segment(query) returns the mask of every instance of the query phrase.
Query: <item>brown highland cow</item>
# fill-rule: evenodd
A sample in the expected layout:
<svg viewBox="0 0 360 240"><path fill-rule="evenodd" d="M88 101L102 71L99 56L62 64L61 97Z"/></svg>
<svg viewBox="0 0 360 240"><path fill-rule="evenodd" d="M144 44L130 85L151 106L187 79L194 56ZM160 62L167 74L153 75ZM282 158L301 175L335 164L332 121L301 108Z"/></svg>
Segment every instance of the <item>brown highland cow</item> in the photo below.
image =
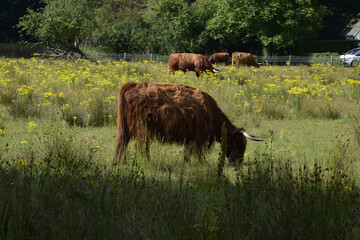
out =
<svg viewBox="0 0 360 240"><path fill-rule="evenodd" d="M227 133L227 156L231 162L242 162L247 143L246 137L252 140L260 141L255 136L248 135L243 128L238 128L232 124L228 118L219 107L214 99L208 94L198 88L175 84L168 84L141 82L137 83L131 82L127 82L121 89L119 93L118 104L116 150L114 158L114 162L119 162L124 154L126 163L126 148L131 138L135 138L138 146L142 149L148 159L150 159L149 146L151 139L156 139L161 142L184 144L184 160L188 161L190 154L195 153L201 158L203 151L211 147L215 141L220 141L221 135L221 129L224 123Z"/></svg>
<svg viewBox="0 0 360 240"><path fill-rule="evenodd" d="M209 59L210 63L215 64L221 63L225 63L225 65L228 65L229 63L229 54L227 53L215 53L211 55Z"/></svg>
<svg viewBox="0 0 360 240"><path fill-rule="evenodd" d="M232 52L232 65L238 66L242 65L250 67L253 66L256 68L260 68L260 64L257 61L257 60L256 56L251 54L251 53L238 52L234 52L233 54Z"/></svg>
<svg viewBox="0 0 360 240"><path fill-rule="evenodd" d="M196 76L199 77L201 73L202 73L208 70L209 71L214 73L219 72L219 70L214 68L213 67L212 65L206 57L200 54L186 53L174 53L169 56L168 64L169 72L174 74L176 70L177 71L180 70L184 72L188 71L192 71L196 72Z"/></svg>

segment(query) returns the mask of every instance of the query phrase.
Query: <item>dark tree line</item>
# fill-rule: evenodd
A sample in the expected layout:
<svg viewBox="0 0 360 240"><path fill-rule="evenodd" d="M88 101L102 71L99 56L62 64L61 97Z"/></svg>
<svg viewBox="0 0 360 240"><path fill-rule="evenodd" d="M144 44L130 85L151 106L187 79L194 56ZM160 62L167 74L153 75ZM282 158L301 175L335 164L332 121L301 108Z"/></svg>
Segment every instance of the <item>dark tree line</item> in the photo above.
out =
<svg viewBox="0 0 360 240"><path fill-rule="evenodd" d="M276 54L280 52L291 52L299 42L306 40L339 39L341 30L360 12L360 1L356 0L265 0L222 0L218 1L208 0L49 0L21 0L15 1L1 0L3 6L0 12L0 42L18 41L23 39L35 41L42 44L59 56L75 52L90 60L89 56L81 50L85 44L110 52L149 52L163 54L174 52L189 52L210 53L216 51L231 51L241 50L267 54Z"/></svg>

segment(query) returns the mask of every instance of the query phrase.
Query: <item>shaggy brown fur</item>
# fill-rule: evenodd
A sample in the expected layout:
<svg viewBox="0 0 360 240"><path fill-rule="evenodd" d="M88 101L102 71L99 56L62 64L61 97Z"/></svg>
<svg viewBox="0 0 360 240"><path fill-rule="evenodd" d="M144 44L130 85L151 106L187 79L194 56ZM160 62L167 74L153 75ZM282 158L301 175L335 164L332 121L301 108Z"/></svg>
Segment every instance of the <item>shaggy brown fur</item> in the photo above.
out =
<svg viewBox="0 0 360 240"><path fill-rule="evenodd" d="M236 128L218 106L215 100L205 92L199 89L183 85L173 84L159 84L144 82L135 83L133 82L127 82L121 89L119 93L118 104L117 131L115 162L119 162L126 149L128 143L133 136L137 141L137 145L146 152L146 157L150 160L149 149L150 139L155 138L162 142L184 144L185 161L188 161L190 153L196 153L200 158L204 149L208 149L215 141L219 141L221 136L221 129L224 122L227 132L227 136L228 150L227 155L231 161L242 161L246 147L247 141L244 135L245 130L241 128Z"/></svg>
<svg viewBox="0 0 360 240"><path fill-rule="evenodd" d="M215 53L210 56L209 60L212 64L225 63L227 66L229 63L229 54L227 53Z"/></svg>
<svg viewBox="0 0 360 240"><path fill-rule="evenodd" d="M238 52L234 52L233 54L232 52L232 65L238 66L242 65L249 66L247 67L253 66L257 68L260 68L260 65L258 64L256 56L251 54L251 53Z"/></svg>
<svg viewBox="0 0 360 240"><path fill-rule="evenodd" d="M192 71L196 72L196 76L199 77L201 73L207 70L214 73L220 71L217 69L215 69L206 57L200 54L186 53L174 53L169 56L168 64L169 72L170 73L176 73L174 72L180 70L184 72L188 71Z"/></svg>

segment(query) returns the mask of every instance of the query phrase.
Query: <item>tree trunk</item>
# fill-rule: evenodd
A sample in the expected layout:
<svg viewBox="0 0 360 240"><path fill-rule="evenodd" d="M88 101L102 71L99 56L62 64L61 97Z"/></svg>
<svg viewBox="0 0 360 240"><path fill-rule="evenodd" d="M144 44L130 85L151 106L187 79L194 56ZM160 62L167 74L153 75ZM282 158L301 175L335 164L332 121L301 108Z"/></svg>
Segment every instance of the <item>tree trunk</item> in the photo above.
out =
<svg viewBox="0 0 360 240"><path fill-rule="evenodd" d="M73 51L78 53L82 56L81 57L86 59L97 64L99 63L93 58L84 52L79 48L78 47L74 47L73 50Z"/></svg>

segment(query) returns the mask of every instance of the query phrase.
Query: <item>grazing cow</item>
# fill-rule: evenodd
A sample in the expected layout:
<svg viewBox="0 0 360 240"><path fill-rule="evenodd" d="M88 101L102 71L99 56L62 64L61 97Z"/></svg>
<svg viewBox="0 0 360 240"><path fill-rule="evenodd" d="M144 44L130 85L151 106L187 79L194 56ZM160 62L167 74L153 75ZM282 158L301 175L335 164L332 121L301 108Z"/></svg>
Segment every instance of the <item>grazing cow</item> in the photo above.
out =
<svg viewBox="0 0 360 240"><path fill-rule="evenodd" d="M251 53L238 52L234 52L233 54L232 52L232 65L238 66L243 65L250 67L253 66L257 68L260 68L260 65L257 61L257 60L256 56L251 54Z"/></svg>
<svg viewBox="0 0 360 240"><path fill-rule="evenodd" d="M187 71L192 71L196 72L196 76L199 77L201 73L207 70L214 73L220 71L217 69L215 69L206 57L200 54L186 53L174 53L169 56L168 65L169 69L169 73L174 73L179 70L183 71L184 73Z"/></svg>
<svg viewBox="0 0 360 240"><path fill-rule="evenodd" d="M227 156L231 162L242 162L247 143L246 138L257 141L261 141L254 136L247 134L243 128L238 128L232 124L228 118L221 110L216 102L210 95L198 88L176 84L137 82L139 83L129 82L124 84L119 93L118 104L116 151L114 158L114 162L119 162L126 151L126 148L131 138L135 138L137 142L137 146L146 154L147 159L150 159L149 148L150 140L154 138L161 142L184 144L184 158L185 162L189 160L190 154L196 153L200 158L204 150L209 149L215 141L219 142L222 134L221 131L223 123L227 131ZM123 161L126 162L126 153Z"/></svg>
<svg viewBox="0 0 360 240"><path fill-rule="evenodd" d="M209 59L210 63L215 64L222 63L222 62L226 64L227 66L229 63L229 54L227 53L215 53L211 55Z"/></svg>

